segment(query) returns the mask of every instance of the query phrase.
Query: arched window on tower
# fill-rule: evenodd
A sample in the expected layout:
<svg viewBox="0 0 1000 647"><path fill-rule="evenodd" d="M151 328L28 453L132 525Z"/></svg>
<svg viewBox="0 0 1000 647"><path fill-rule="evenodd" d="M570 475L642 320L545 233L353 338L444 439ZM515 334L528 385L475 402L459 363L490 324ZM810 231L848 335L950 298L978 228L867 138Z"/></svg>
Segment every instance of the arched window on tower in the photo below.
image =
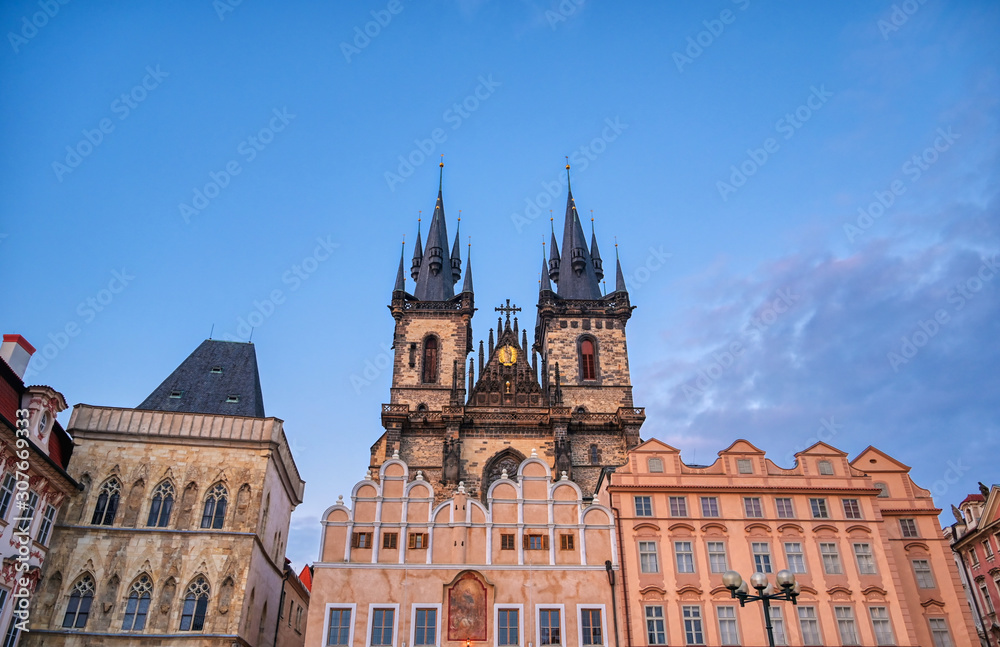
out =
<svg viewBox="0 0 1000 647"><path fill-rule="evenodd" d="M600 463L600 452L597 444L591 444L589 450L589 455L591 465L596 465Z"/></svg>
<svg viewBox="0 0 1000 647"><path fill-rule="evenodd" d="M91 523L95 525L105 525L109 526L113 524L116 514L120 498L121 488L121 482L116 478L112 477L105 482L101 487L97 501Z"/></svg>
<svg viewBox="0 0 1000 647"><path fill-rule="evenodd" d="M426 339L424 343L423 361L422 368L422 382L427 383L432 383L437 382L438 350L438 341L436 337L431 336Z"/></svg>
<svg viewBox="0 0 1000 647"><path fill-rule="evenodd" d="M222 483L218 483L210 489L205 501L203 516L201 523L201 528L221 529L224 521L227 503L227 491L225 487Z"/></svg>
<svg viewBox="0 0 1000 647"><path fill-rule="evenodd" d="M580 358L581 376L583 380L596 380L596 366L595 345L592 339L583 339L580 344Z"/></svg>
<svg viewBox="0 0 1000 647"><path fill-rule="evenodd" d="M202 631L204 627L210 590L207 582L203 577L199 577L189 585L186 593L183 606L180 627L180 631Z"/></svg>
<svg viewBox="0 0 1000 647"><path fill-rule="evenodd" d="M163 481L154 488L147 524L148 527L167 527L172 509L174 498L174 489L172 484L168 481Z"/></svg>

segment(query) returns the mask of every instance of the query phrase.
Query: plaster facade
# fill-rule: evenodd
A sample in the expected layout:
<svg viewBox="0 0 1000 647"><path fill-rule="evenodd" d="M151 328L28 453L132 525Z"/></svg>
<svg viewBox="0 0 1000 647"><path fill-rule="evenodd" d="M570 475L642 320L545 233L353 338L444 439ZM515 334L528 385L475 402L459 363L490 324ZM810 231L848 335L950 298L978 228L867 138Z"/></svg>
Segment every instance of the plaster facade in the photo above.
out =
<svg viewBox="0 0 1000 647"><path fill-rule="evenodd" d="M795 465L789 469L779 467L749 442L741 440L721 452L712 466L684 465L679 450L653 439L632 450L627 464L602 481L602 497L606 492L620 527L627 608L628 645L724 644L767 645L760 602L741 608L722 583L722 574L731 568L747 579L755 572L773 573L785 568L793 571L802 591L796 603L775 602L772 609L778 645L935 645L934 629L945 628L952 645L973 645L974 630L948 546L935 522L938 512L928 491L916 486L908 476L908 468L871 446L852 461L845 453L821 442L797 454Z"/></svg>
<svg viewBox="0 0 1000 647"><path fill-rule="evenodd" d="M553 481L552 469L535 453L519 463L516 473L504 474L490 486L485 504L467 494L462 484L441 502L432 483L397 457L384 462L377 473L354 486L350 506L341 499L324 514L320 559L315 563L306 645L405 645L465 646L466 640L491 645L583 644L584 633L594 645L614 645L613 597L607 570L617 571L618 561L611 510L596 503L585 503L579 486L566 478Z"/></svg>

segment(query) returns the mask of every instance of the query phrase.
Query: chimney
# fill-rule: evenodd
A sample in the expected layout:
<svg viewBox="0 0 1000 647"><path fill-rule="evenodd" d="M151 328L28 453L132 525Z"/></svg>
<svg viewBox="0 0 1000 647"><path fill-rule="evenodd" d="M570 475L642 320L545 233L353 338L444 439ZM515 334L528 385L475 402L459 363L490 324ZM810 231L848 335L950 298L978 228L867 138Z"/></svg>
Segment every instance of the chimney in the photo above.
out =
<svg viewBox="0 0 1000 647"><path fill-rule="evenodd" d="M18 334L4 334L2 345L0 345L0 356L14 371L21 379L35 350L24 337Z"/></svg>

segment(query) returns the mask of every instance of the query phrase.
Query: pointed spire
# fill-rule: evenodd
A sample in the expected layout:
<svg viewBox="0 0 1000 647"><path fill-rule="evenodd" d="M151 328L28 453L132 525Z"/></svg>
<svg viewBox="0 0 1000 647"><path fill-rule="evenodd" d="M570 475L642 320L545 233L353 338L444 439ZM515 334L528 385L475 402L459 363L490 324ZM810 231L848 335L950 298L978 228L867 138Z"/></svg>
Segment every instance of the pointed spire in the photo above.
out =
<svg viewBox="0 0 1000 647"><path fill-rule="evenodd" d="M484 351L484 343L481 339L479 342L479 372L478 377L481 378L483 373L483 370L485 366Z"/></svg>
<svg viewBox="0 0 1000 647"><path fill-rule="evenodd" d="M527 333L527 329L522 329L522 335L521 344L523 352L528 352Z"/></svg>
<svg viewBox="0 0 1000 647"><path fill-rule="evenodd" d="M591 216L592 234L590 247L590 251L596 276L599 281L603 280L604 276L602 260L599 251L595 232L593 210L591 210Z"/></svg>
<svg viewBox="0 0 1000 647"><path fill-rule="evenodd" d="M421 233L420 229L422 217L421 219L422 211L418 211L418 230L412 262L411 271L411 278L416 282L418 275L423 254L422 250Z"/></svg>
<svg viewBox="0 0 1000 647"><path fill-rule="evenodd" d="M616 260L616 292L627 292L625 281L618 253L618 245L616 240L615 244Z"/></svg>
<svg viewBox="0 0 1000 647"><path fill-rule="evenodd" d="M465 277L463 284L462 293L473 293L473 280L471 260L471 241L468 246Z"/></svg>
<svg viewBox="0 0 1000 647"><path fill-rule="evenodd" d="M441 169L441 179L439 179L439 190L428 234L424 256L420 264L414 296L420 301L447 301L455 296L454 289L455 278L446 253L449 245L443 201L443 160L439 165Z"/></svg>
<svg viewBox="0 0 1000 647"><path fill-rule="evenodd" d="M550 291L552 290L547 268L547 265L544 252L544 242L543 245L543 251L542 264L539 283L539 292Z"/></svg>
<svg viewBox="0 0 1000 647"><path fill-rule="evenodd" d="M494 340L494 332L492 328L489 331L488 346L489 352L489 356L492 357L493 355L495 343Z"/></svg>
<svg viewBox="0 0 1000 647"><path fill-rule="evenodd" d="M568 183L567 203L564 226L562 254L560 264L561 274L557 292L560 297L567 299L601 299L599 284L589 250L584 235L571 189ZM567 175L569 184L569 164L567 163Z"/></svg>
<svg viewBox="0 0 1000 647"><path fill-rule="evenodd" d="M551 237L549 255L548 268L547 275L551 281L558 284L560 259L559 251L554 231L554 217L552 217L552 210L550 210L550 219Z"/></svg>
<svg viewBox="0 0 1000 647"><path fill-rule="evenodd" d="M404 255L405 253L405 239L404 239L401 250L401 254L397 274L393 291L405 291Z"/></svg>
<svg viewBox="0 0 1000 647"><path fill-rule="evenodd" d="M460 240L461 209L460 209L456 227L456 234L451 254L450 262L452 270L453 283L457 283L461 276Z"/></svg>

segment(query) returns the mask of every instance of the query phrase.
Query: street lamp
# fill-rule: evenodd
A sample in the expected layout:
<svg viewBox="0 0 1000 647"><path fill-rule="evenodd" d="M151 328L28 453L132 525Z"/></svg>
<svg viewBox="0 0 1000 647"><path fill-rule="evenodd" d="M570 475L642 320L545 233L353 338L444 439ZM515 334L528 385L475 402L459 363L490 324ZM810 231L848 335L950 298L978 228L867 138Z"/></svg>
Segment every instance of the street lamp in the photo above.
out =
<svg viewBox="0 0 1000 647"><path fill-rule="evenodd" d="M797 598L800 592L800 588L791 571L783 569L777 572L775 579L781 591L776 592L774 585L768 582L766 575L760 572L753 573L750 579L750 585L757 591L756 595L750 594L747 583L738 572L730 570L723 574L723 584L730 590L732 598L738 599L742 608L747 602L762 601L767 632L770 647L775 646L770 614L770 606L771 600L782 601L791 601L793 605L797 605Z"/></svg>

